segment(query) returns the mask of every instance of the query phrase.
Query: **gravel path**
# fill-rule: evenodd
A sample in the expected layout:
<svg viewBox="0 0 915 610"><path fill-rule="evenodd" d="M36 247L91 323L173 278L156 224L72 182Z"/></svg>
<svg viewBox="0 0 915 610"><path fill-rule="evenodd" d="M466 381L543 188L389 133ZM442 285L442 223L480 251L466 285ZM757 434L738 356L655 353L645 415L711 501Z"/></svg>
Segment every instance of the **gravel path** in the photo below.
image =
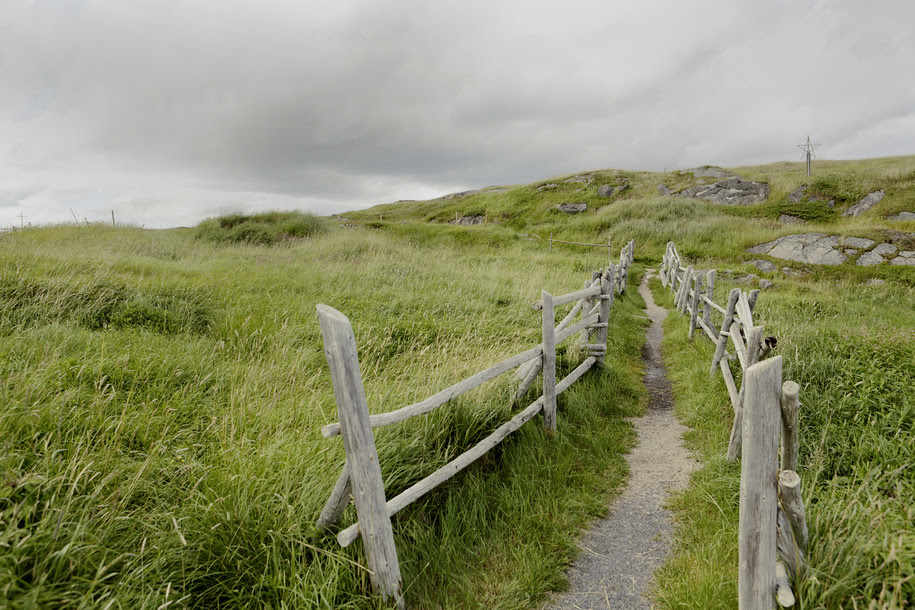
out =
<svg viewBox="0 0 915 610"><path fill-rule="evenodd" d="M683 445L681 435L685 429L672 412L672 399L665 368L661 359L660 343L667 311L655 304L647 285L649 273L638 290L647 303L646 311L652 322L642 352L646 370L644 381L649 392L649 405L646 415L634 421L640 441L627 459L632 473L628 486L611 506L611 513L608 518L595 522L580 542L581 555L569 571L570 590L554 598L550 608L620 608L631 609L652 607L645 596L653 580L653 573L661 564L670 547L673 529L670 513L662 507L670 491L684 487L696 463Z"/></svg>

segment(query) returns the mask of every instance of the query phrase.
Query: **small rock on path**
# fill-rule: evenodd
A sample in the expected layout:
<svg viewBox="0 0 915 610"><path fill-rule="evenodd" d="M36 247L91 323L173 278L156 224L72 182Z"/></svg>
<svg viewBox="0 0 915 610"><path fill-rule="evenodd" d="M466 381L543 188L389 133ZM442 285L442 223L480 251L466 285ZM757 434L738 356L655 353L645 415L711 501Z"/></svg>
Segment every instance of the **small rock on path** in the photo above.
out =
<svg viewBox="0 0 915 610"><path fill-rule="evenodd" d="M681 442L684 427L673 414L673 403L665 368L661 359L660 346L667 310L656 305L648 288L648 273L639 290L645 300L651 323L643 350L646 371L644 380L649 392L649 406L646 415L634 421L640 441L627 459L632 474L628 486L612 505L610 517L595 522L580 542L581 555L569 571L570 590L554 598L550 608L612 608L627 609L650 608L646 595L653 581L653 576L670 549L673 533L672 516L663 506L671 491L685 487L696 463Z"/></svg>

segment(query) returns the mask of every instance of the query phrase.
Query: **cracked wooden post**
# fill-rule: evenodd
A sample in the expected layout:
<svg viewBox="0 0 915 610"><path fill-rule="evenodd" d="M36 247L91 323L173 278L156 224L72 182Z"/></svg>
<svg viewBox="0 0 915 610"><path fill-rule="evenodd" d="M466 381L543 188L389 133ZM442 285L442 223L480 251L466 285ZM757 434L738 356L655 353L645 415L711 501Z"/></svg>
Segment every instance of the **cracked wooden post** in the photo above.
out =
<svg viewBox="0 0 915 610"><path fill-rule="evenodd" d="M355 339L350 322L341 312L320 303L317 308L324 344L324 349L332 379L358 521L364 545L373 591L387 602L392 599L398 608L404 608L402 581L390 518L388 513L381 473L362 382Z"/></svg>
<svg viewBox="0 0 915 610"><path fill-rule="evenodd" d="M543 366L543 406L544 428L551 437L556 432L556 369L555 336L554 332L555 320L553 296L544 289L541 300L542 304Z"/></svg>
<svg viewBox="0 0 915 610"><path fill-rule="evenodd" d="M775 607L776 583L776 529L778 499L776 475L776 462L778 446L782 366L782 357L778 356L749 367L746 371L746 392L744 404L743 449L739 506L739 553L738 600L740 610L769 610Z"/></svg>

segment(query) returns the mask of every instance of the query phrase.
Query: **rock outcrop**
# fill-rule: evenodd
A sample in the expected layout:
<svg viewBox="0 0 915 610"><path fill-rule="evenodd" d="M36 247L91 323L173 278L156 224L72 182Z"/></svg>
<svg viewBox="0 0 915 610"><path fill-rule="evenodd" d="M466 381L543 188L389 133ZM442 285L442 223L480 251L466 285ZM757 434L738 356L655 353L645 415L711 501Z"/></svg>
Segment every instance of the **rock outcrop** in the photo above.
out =
<svg viewBox="0 0 915 610"><path fill-rule="evenodd" d="M806 233L804 234L785 236L768 243L749 248L748 252L755 254L766 254L772 257L804 263L826 265L839 265L847 260L847 256L835 248L841 244L841 238L837 236L831 236L821 233Z"/></svg>
<svg viewBox="0 0 915 610"><path fill-rule="evenodd" d="M887 242L879 244L872 239L857 237L844 237L819 233L808 233L781 237L773 241L749 248L748 252L754 254L766 254L772 257L804 263L824 265L839 265L864 251L855 262L857 266L872 266L888 262L893 265L915 265L915 250L911 250L915 234L907 234L891 231L887 233ZM761 270L767 271L766 261L750 261ZM785 275L791 275L789 268L782 268Z"/></svg>
<svg viewBox="0 0 915 610"><path fill-rule="evenodd" d="M486 221L486 217L483 215L473 215L469 216L464 216L449 222L448 224L464 226L470 226L484 223Z"/></svg>
<svg viewBox="0 0 915 610"><path fill-rule="evenodd" d="M684 170L680 173L691 173L696 177L710 177L719 180L734 178L740 178L736 174L720 168L712 166L703 166L701 167Z"/></svg>
<svg viewBox="0 0 915 610"><path fill-rule="evenodd" d="M680 196L699 198L719 205L748 205L762 202L767 199L770 191L768 184L743 180L739 178L731 178L711 184L693 186L676 193Z"/></svg>
<svg viewBox="0 0 915 610"><path fill-rule="evenodd" d="M561 211L570 214L575 214L583 212L587 210L587 204L583 203L565 203L554 206Z"/></svg>
<svg viewBox="0 0 915 610"><path fill-rule="evenodd" d="M755 266L759 271L768 273L776 271L776 265L770 261L759 259L761 260L753 260L748 262Z"/></svg>
<svg viewBox="0 0 915 610"><path fill-rule="evenodd" d="M887 220L892 221L915 221L915 213L906 211L904 211L889 217L888 216Z"/></svg>
<svg viewBox="0 0 915 610"><path fill-rule="evenodd" d="M871 209L885 197L885 193L881 188L881 190L870 193L857 203L849 208L843 213L843 217L855 217Z"/></svg>
<svg viewBox="0 0 915 610"><path fill-rule="evenodd" d="M598 188L598 195L604 197L611 197L612 195L621 193L629 188L628 182L624 182L619 185L608 185L610 184L603 185Z"/></svg>

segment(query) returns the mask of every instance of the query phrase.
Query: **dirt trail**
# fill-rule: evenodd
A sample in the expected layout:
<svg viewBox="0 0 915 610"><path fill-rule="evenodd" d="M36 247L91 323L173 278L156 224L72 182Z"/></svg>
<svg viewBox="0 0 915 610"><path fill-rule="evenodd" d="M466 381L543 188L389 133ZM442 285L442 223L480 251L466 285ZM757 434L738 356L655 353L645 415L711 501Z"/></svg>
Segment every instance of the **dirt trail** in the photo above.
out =
<svg viewBox="0 0 915 610"><path fill-rule="evenodd" d="M631 471L631 477L627 487L611 506L611 514L605 519L595 522L580 542L581 555L569 571L570 591L553 598L550 608L621 608L630 609L651 607L645 596L653 580L653 573L661 564L670 547L673 529L670 513L662 507L670 491L684 487L696 463L682 444L682 434L685 429L672 412L672 398L665 368L661 359L660 343L663 333L662 325L668 311L656 305L648 288L649 273L638 290L647 303L646 311L651 321L642 353L646 369L644 381L649 392L649 405L646 415L633 421L638 432L638 444L627 458Z"/></svg>

